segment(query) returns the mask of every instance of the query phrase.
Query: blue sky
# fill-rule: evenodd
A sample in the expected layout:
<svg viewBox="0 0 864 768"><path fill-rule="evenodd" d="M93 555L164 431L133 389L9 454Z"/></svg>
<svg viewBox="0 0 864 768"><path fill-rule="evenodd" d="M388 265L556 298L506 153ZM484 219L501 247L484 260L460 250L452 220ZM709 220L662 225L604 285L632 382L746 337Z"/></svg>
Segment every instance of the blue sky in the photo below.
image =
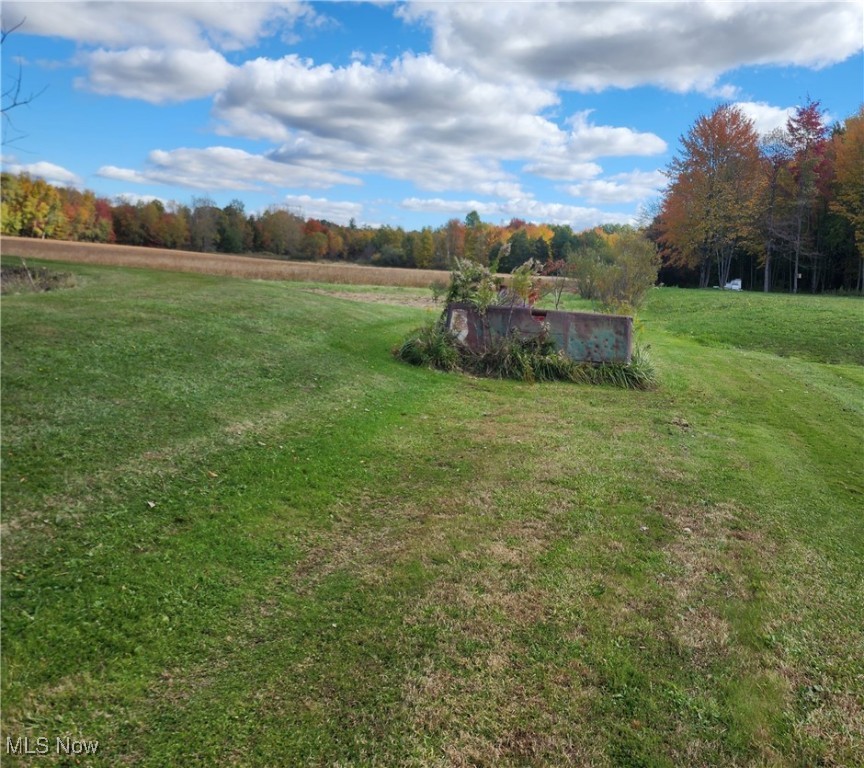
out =
<svg viewBox="0 0 864 768"><path fill-rule="evenodd" d="M3 127L3 168L93 190L102 196L182 202L207 195L223 206L236 197L253 213L276 204L335 222L420 228L477 210L485 222L502 223L514 217L586 228L600 223L633 221L658 196L664 168L677 151L679 136L722 101L739 104L762 133L783 124L790 111L810 97L819 101L832 122L852 115L864 100L864 7L861 2L408 2L404 3L212 2L2 2L3 28L24 24L8 36L2 51L4 92L21 71L24 94L39 93L31 103L8 112Z"/></svg>

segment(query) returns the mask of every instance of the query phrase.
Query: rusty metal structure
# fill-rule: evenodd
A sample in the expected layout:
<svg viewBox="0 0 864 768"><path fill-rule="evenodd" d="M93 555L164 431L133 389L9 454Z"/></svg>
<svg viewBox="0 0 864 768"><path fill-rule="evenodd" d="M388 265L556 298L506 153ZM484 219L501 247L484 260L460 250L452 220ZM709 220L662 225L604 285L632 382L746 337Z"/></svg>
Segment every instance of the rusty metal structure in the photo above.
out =
<svg viewBox="0 0 864 768"><path fill-rule="evenodd" d="M446 327L472 350L481 351L496 340L514 334L529 338L545 333L553 340L557 349L561 350L574 361L600 363L630 363L632 350L633 321L631 317L616 315L557 311L518 306L489 306L483 314L471 304L449 304L446 311Z"/></svg>

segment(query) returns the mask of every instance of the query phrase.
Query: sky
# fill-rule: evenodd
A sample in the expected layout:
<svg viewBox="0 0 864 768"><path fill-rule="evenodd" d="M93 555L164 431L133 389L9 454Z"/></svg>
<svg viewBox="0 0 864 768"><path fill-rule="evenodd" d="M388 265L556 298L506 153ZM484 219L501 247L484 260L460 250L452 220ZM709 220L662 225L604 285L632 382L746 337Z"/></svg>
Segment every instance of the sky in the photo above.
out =
<svg viewBox="0 0 864 768"><path fill-rule="evenodd" d="M864 100L864 2L850 2L462 2L111 2L3 0L2 68L4 94L21 76L21 94L31 102L4 113L2 170L29 173L59 185L89 189L104 197L186 203L207 196L221 206L239 198L249 214L284 205L303 216L368 226L436 227L476 210L484 221L499 225L515 218L572 226L577 232L602 223L634 223L657 202L665 182L663 171L680 150L680 137L721 102L737 104L763 133L784 124L789 114L809 98L820 102L830 123L855 114Z"/></svg>

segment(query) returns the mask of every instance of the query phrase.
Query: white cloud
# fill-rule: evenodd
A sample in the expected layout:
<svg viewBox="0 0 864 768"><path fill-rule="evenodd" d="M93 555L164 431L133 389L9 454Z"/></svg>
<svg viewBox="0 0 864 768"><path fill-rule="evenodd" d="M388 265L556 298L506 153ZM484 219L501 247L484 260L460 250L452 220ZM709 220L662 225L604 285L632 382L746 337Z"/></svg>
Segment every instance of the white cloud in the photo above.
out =
<svg viewBox="0 0 864 768"><path fill-rule="evenodd" d="M27 174L33 177L40 178L49 183L58 186L67 186L80 187L84 181L76 174L63 167L47 161L43 161L27 164L21 164L11 157L2 157L2 170L12 174Z"/></svg>
<svg viewBox="0 0 864 768"><path fill-rule="evenodd" d="M617 174L605 179L594 179L567 187L567 191L575 197L583 198L592 203L606 204L611 203L625 203L642 201L658 195L666 185L668 181L664 173L658 170L648 172L636 170L631 172Z"/></svg>
<svg viewBox="0 0 864 768"><path fill-rule="evenodd" d="M434 51L442 61L469 68L492 81L526 78L582 91L595 91L651 84L679 92L694 90L734 93L717 82L723 74L746 65L795 65L817 68L841 61L864 48L861 33L864 9L859 2L781 2L753 0L749 2L599 2L443 3L428 1L408 3L397 12L408 20L425 22L433 29Z"/></svg>
<svg viewBox="0 0 864 768"><path fill-rule="evenodd" d="M324 198L314 198L308 195L289 195L284 198L285 204L294 209L299 209L305 218L313 218L327 220L338 224L347 225L352 218L359 219L363 212L363 205L359 203L346 201L335 201Z"/></svg>
<svg viewBox="0 0 864 768"><path fill-rule="evenodd" d="M25 2L19 0L5 0L3 10L4 21L11 25L22 19L27 19L21 32L69 39L81 44L121 48L142 46L164 48L237 50L255 43L261 37L290 31L300 18L314 24L317 16L307 3L290 0L279 2L110 2L93 1L67 2Z"/></svg>
<svg viewBox="0 0 864 768"><path fill-rule="evenodd" d="M587 112L575 115L566 130L542 115L543 111L558 104L557 94L529 83L504 85L488 83L426 55L405 55L387 64L368 65L356 60L347 66L316 65L293 55L278 60L256 59L234 70L228 86L216 97L214 111L225 133L282 142L273 158L304 165L376 173L407 180L429 190L469 190L476 193L512 198L523 194L517 178L503 169L502 161L523 161L530 172L555 178L576 179L600 172L590 161L599 156L656 154L665 150L667 144L655 135L621 127L591 125Z"/></svg>
<svg viewBox="0 0 864 768"><path fill-rule="evenodd" d="M153 195L134 193L136 192L124 192L113 197L113 202L115 205L122 204L127 204L136 205L140 203L146 204L155 200L163 204L163 206L167 206L169 202L163 198Z"/></svg>
<svg viewBox="0 0 864 768"><path fill-rule="evenodd" d="M572 128L568 141L568 154L583 161L599 157L661 154L667 150L666 142L655 134L640 132L624 127L600 126L589 123L590 110L574 114L570 121Z"/></svg>
<svg viewBox="0 0 864 768"><path fill-rule="evenodd" d="M232 66L216 51L175 50L169 51L137 47L122 51L100 50L84 55L83 60L88 64L88 77L75 80L77 85L104 95L116 95L144 100L153 103L187 100L209 96L227 84Z"/></svg>
<svg viewBox="0 0 864 768"><path fill-rule="evenodd" d="M765 135L778 128L785 129L788 118L795 113L795 107L789 107L783 108L770 105L764 102L738 102L734 105L739 108L747 117L753 121L755 128L760 135Z"/></svg>
<svg viewBox="0 0 864 768"><path fill-rule="evenodd" d="M216 98L215 111L230 127L243 112L269 117L261 137L273 138L274 125L282 124L282 138L288 138L295 129L327 138L347 140L369 145L411 140L475 144L484 137L492 141L491 151L511 151L508 139L517 136L536 145L553 126L533 115L540 110L558 103L555 93L534 87L505 88L473 78L428 56L407 54L386 65L367 65L355 60L347 67L316 65L293 54L278 60L260 58L245 63L232 78L228 87ZM505 132L495 122L507 119ZM248 131L253 121L243 123Z"/></svg>
<svg viewBox="0 0 864 768"><path fill-rule="evenodd" d="M321 187L336 184L360 184L359 180L334 171L330 172L281 162L270 158L227 147L210 147L205 149L183 148L169 151L155 150L148 155L148 167L143 171L107 166L100 167L97 176L135 183L175 185L202 190L254 190L266 185L281 187Z"/></svg>
<svg viewBox="0 0 864 768"><path fill-rule="evenodd" d="M403 200L400 205L407 210L440 214L462 218L473 209L488 220L504 222L514 218L551 224L569 224L576 232L606 223L615 223L630 224L635 223L635 216L631 214L605 211L598 209L558 203L543 202L528 198L514 199L499 201L449 200L438 198L427 199L412 197Z"/></svg>
<svg viewBox="0 0 864 768"><path fill-rule="evenodd" d="M549 179L570 180L590 179L602 173L602 167L596 163L572 161L561 158L560 160L552 161L546 159L528 164L522 169L527 172Z"/></svg>

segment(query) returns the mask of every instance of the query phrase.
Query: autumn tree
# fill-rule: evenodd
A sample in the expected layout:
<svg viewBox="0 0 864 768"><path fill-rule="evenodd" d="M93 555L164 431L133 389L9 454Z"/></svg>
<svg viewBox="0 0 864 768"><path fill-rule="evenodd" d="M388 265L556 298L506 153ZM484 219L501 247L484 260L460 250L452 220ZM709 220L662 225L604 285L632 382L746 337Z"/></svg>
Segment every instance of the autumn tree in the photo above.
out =
<svg viewBox="0 0 864 768"><path fill-rule="evenodd" d="M304 232L304 224L303 219L283 206L272 205L256 219L254 244L256 249L281 256L298 254Z"/></svg>
<svg viewBox="0 0 864 768"><path fill-rule="evenodd" d="M454 264L457 259L462 259L465 254L465 234L466 228L464 224L457 219L450 219L443 228L441 233L442 255L445 262L448 266Z"/></svg>
<svg viewBox="0 0 864 768"><path fill-rule="evenodd" d="M465 217L464 236L464 257L486 266L489 264L489 257L491 248L497 241L495 228L488 224L483 222L476 211L472 211Z"/></svg>
<svg viewBox="0 0 864 768"><path fill-rule="evenodd" d="M191 212L189 207L172 201L166 207L163 216L162 234L165 248L187 249L190 247L190 233L189 224Z"/></svg>
<svg viewBox="0 0 864 768"><path fill-rule="evenodd" d="M790 150L792 154L791 167L794 181L793 214L794 225L792 242L794 261L792 276L792 293L798 293L799 273L802 255L810 255L815 258L817 254L812 242L815 229L813 218L817 197L829 173L826 158L828 128L825 124L819 102L808 99L806 104L797 108L794 115L789 117L786 126Z"/></svg>
<svg viewBox="0 0 864 768"><path fill-rule="evenodd" d="M41 238L65 238L68 233L68 224L60 192L57 188L41 179L22 174L16 177L9 174L3 174L0 189L2 196L2 234Z"/></svg>
<svg viewBox="0 0 864 768"><path fill-rule="evenodd" d="M716 263L718 279L721 285L728 281L732 259L737 249L745 247L752 230L753 211L751 205L758 182L759 166L758 135L753 124L738 107L728 104L718 106L709 116L701 116L681 142L679 154L669 165L667 172L669 181L661 213L661 237L676 259L700 269L700 286L708 286L712 267Z"/></svg>
<svg viewBox="0 0 864 768"><path fill-rule="evenodd" d="M197 197L192 200L191 216L189 223L191 247L195 250L205 252L216 251L219 243L219 223L221 216L221 211L210 197Z"/></svg>
<svg viewBox="0 0 864 768"><path fill-rule="evenodd" d="M414 246L414 266L420 269L431 269L435 256L435 239L432 234L432 227L423 227Z"/></svg>
<svg viewBox="0 0 864 768"><path fill-rule="evenodd" d="M856 286L858 291L864 290L864 105L857 114L847 119L843 130L836 132L833 138L834 152L834 197L830 204L831 209L847 219L853 228L858 257L858 268Z"/></svg>
<svg viewBox="0 0 864 768"><path fill-rule="evenodd" d="M371 241L374 248L373 261L381 266L402 267L407 266L406 259L406 234L400 226L396 228L386 225L379 228L374 234Z"/></svg>
<svg viewBox="0 0 864 768"><path fill-rule="evenodd" d="M768 293L772 287L772 266L776 255L782 252L783 243L790 239L784 207L789 197L792 179L789 167L791 156L790 143L787 135L783 129L775 129L761 138L760 145L760 176L756 194L756 232L761 246L759 262L764 271L763 278L763 290Z"/></svg>
<svg viewBox="0 0 864 768"><path fill-rule="evenodd" d="M318 260L323 258L327 252L328 242L326 233L319 231L314 231L304 234L301 243L299 257L310 260Z"/></svg>

